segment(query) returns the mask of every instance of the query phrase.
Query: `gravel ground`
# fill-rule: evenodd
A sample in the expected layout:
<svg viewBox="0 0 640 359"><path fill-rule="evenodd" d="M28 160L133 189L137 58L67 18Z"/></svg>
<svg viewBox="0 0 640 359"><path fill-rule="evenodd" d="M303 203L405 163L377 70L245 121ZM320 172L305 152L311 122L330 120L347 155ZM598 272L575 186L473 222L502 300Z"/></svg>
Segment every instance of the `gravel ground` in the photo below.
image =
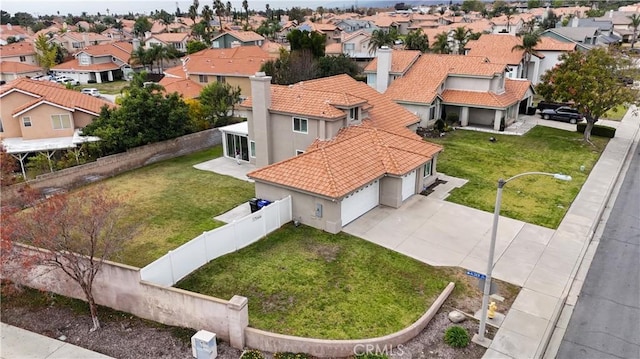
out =
<svg viewBox="0 0 640 359"><path fill-rule="evenodd" d="M89 333L91 322L89 315L82 308L82 303L70 304L68 299L46 293L35 293L41 297L36 305L24 301L22 293L2 294L1 320L6 323L54 338L64 337L67 342L117 358L126 359L160 358L169 359L191 358L190 337L196 332L190 329L170 327L104 308L100 308L101 329L93 333ZM481 358L486 349L473 343L463 349L453 349L443 342L444 331L452 324L447 317L452 305L462 309L475 305L475 300L455 303L449 299L440 311L419 335L410 341L388 352L390 358L399 359L440 358L463 358L468 359ZM231 347L226 342L218 341L218 359L235 359L241 357L242 351ZM477 331L478 321L466 319L461 325L468 330L470 337ZM266 358L272 358L271 353L265 353ZM33 291L28 296L33 301ZM492 337L493 332L487 336Z"/></svg>

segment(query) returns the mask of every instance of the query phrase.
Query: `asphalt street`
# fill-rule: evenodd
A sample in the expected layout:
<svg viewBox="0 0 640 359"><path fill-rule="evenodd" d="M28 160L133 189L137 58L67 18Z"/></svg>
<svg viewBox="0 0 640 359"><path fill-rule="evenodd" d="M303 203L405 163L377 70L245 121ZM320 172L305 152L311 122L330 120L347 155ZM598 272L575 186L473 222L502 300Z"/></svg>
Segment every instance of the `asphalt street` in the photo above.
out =
<svg viewBox="0 0 640 359"><path fill-rule="evenodd" d="M594 258L587 275L571 318L557 355L559 359L578 358L584 359L595 358L601 359L610 358L640 358L640 145L635 151L616 200L606 224Z"/></svg>

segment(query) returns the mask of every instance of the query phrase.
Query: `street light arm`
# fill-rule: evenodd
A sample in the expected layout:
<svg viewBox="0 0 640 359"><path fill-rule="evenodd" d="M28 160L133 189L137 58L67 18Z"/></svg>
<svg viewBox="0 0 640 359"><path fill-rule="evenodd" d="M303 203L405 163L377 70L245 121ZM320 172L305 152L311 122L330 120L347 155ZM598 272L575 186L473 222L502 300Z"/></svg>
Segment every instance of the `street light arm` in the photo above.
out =
<svg viewBox="0 0 640 359"><path fill-rule="evenodd" d="M553 177L557 179L566 181L570 181L572 180L571 176L558 173L538 172L524 172L511 177L505 180L500 179L498 182L498 187L501 188L508 182L512 180L523 176L530 175L544 175Z"/></svg>

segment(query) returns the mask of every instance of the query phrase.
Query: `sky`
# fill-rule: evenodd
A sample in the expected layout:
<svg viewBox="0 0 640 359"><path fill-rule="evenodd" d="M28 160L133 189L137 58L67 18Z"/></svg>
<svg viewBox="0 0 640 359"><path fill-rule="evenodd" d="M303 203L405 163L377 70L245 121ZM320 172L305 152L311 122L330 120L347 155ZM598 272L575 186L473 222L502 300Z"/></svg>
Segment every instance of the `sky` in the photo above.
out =
<svg viewBox="0 0 640 359"><path fill-rule="evenodd" d="M105 15L108 9L111 14L142 13L148 14L154 10L164 9L169 12L175 12L177 3L182 12L186 12L193 0L108 0L86 0L82 1L72 0L0 0L0 9L12 14L16 12L26 12L36 16L43 15L55 15L58 11L62 15L68 14L79 15L84 11L90 14L100 13ZM337 7L342 8L358 4L358 0L330 0L326 1L306 0L291 1L287 0L276 0L266 1L248 0L249 8L255 10L265 10L265 4L269 4L272 9L280 8L285 9L295 6L314 8L321 6L333 8ZM242 0L231 0L232 5L237 9L242 10ZM200 8L205 5L212 6L213 0L199 0ZM370 4L373 0L360 0L360 4L366 2ZM379 1L386 4L390 1Z"/></svg>

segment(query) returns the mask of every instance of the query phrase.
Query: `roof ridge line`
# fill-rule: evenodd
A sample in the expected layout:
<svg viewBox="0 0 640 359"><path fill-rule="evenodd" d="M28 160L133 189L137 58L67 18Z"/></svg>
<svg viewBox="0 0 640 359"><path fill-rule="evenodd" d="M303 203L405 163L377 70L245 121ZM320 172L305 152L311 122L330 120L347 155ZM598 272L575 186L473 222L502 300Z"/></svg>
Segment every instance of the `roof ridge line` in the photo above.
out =
<svg viewBox="0 0 640 359"><path fill-rule="evenodd" d="M324 166L330 180L329 183L332 192L334 193L338 193L338 189L336 183L333 173L328 165L329 160L325 150L325 147L320 147L322 148L319 148L322 158L323 167Z"/></svg>

